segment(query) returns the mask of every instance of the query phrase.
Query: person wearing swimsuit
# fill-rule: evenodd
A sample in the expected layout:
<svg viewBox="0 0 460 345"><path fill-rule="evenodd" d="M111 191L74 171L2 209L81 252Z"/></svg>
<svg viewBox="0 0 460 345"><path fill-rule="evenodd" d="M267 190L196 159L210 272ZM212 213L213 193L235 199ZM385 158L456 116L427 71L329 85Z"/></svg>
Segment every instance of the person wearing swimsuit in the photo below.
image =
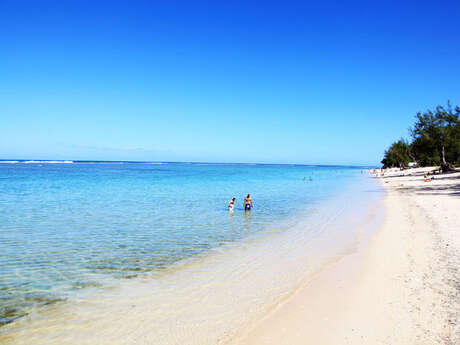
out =
<svg viewBox="0 0 460 345"><path fill-rule="evenodd" d="M246 198L244 200L244 207L245 211L251 210L252 206L253 208L253 203L250 195L249 193Z"/></svg>
<svg viewBox="0 0 460 345"><path fill-rule="evenodd" d="M229 203L228 206L229 211L233 211L234 207L234 204L236 199L234 198L232 198Z"/></svg>

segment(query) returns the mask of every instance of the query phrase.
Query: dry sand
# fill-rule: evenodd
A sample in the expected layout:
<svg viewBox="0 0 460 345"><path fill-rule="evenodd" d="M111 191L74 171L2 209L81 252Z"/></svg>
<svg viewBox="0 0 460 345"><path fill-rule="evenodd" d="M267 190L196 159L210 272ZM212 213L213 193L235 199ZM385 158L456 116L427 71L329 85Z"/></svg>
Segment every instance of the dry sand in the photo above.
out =
<svg viewBox="0 0 460 345"><path fill-rule="evenodd" d="M286 344L292 345L301 344L327 345L332 344L404 344L411 345L460 344L460 172L435 176L432 182L424 182L423 173L431 169L418 168L405 171L386 171L383 177L379 178L387 192L384 203L385 217L381 230L366 240L362 240L358 250L354 253L346 256L319 273L300 288L288 299L265 318L240 335L233 343L241 345Z"/></svg>

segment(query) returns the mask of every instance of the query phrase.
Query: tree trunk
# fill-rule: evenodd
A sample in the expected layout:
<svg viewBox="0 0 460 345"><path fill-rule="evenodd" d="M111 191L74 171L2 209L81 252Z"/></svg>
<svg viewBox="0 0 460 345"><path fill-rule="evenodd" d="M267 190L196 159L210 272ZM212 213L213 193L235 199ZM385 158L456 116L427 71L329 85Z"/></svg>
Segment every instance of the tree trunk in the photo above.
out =
<svg viewBox="0 0 460 345"><path fill-rule="evenodd" d="M445 158L445 148L443 144L442 148L442 152L441 150L442 156L442 165L447 165Z"/></svg>
<svg viewBox="0 0 460 345"><path fill-rule="evenodd" d="M451 169L450 168L446 162L445 157L445 149L444 145L442 145L441 152L441 169L443 173L447 172Z"/></svg>
<svg viewBox="0 0 460 345"><path fill-rule="evenodd" d="M455 167L451 164L447 163L445 159L445 148L443 144L441 152L442 156L441 169L443 173L450 171L454 171L455 169Z"/></svg>

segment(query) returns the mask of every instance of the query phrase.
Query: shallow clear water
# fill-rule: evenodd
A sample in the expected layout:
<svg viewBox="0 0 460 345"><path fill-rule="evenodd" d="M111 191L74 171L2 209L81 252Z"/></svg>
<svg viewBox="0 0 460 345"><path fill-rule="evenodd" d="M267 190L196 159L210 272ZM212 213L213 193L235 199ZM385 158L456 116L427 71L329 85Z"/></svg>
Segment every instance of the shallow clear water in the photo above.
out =
<svg viewBox="0 0 460 345"><path fill-rule="evenodd" d="M179 163L157 164L51 164L47 163L25 164L4 164L0 168L0 323L7 323L40 308L71 297L83 288L113 286L114 282L164 272L185 259L206 255L220 248L225 251L228 245L287 231L298 223L298 215L302 214L307 217L303 228L309 236L314 236L320 226L325 226L330 219L323 215L307 226L309 214L322 203L340 194L356 185L361 185L360 195L368 197L362 187L363 176L358 168L287 165L194 164ZM248 213L242 209L243 197L250 192L256 207ZM226 205L231 197L237 197L235 211L230 215ZM341 206L332 211L339 217Z"/></svg>

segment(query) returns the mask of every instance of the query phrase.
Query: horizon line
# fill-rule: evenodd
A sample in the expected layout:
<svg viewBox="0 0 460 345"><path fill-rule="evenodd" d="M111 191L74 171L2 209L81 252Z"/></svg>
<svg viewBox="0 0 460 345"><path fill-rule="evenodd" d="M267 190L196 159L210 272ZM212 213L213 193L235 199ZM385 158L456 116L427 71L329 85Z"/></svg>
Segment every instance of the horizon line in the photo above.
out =
<svg viewBox="0 0 460 345"><path fill-rule="evenodd" d="M239 165L280 165L303 166L332 167L374 167L378 165L371 165L373 164L365 165L343 164L318 164L296 163L284 163L240 162L218 162L196 161L146 161L124 160L83 160L61 159L0 159L0 163L8 163L12 164L17 163L22 163L33 164L46 163L50 164L54 163L58 164L87 163L104 163L108 164L113 163L150 164L154 163L159 164L203 164L226 165L230 164Z"/></svg>

